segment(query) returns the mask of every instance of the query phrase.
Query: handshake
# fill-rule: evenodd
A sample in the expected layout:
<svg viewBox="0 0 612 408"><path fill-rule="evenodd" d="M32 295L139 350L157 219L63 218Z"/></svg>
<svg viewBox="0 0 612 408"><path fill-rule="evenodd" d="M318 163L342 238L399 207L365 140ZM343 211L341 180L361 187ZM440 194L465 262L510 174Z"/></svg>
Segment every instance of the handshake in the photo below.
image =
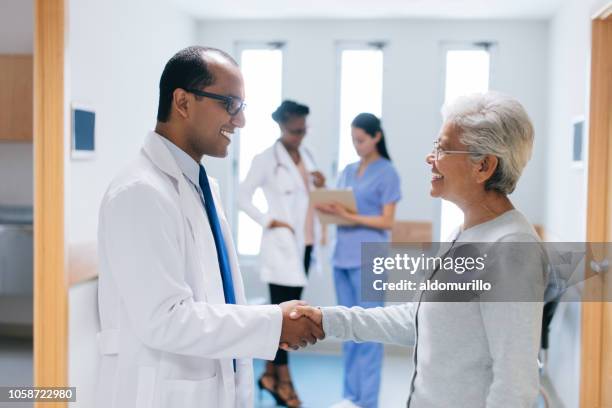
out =
<svg viewBox="0 0 612 408"><path fill-rule="evenodd" d="M279 305L282 311L282 326L279 347L284 350L296 350L309 344L314 344L319 340L324 339L325 335L322 326L322 313L320 309L309 306L303 301L294 300L292 301L284 302Z"/></svg>

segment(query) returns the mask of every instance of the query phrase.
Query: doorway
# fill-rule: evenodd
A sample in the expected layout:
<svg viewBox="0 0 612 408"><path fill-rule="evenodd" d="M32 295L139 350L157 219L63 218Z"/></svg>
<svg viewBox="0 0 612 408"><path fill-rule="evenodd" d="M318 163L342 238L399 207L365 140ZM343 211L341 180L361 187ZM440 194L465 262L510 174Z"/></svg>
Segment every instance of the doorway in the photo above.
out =
<svg viewBox="0 0 612 408"><path fill-rule="evenodd" d="M587 242L612 242L612 14L612 3L606 10L609 11L594 18L592 25L592 47L589 154L588 199L587 208ZM580 403L581 408L612 407L612 302L584 302L582 306L582 337ZM608 273L600 273L606 271L605 262L611 260L610 253L597 254L593 261L599 266L586 272L594 276L592 280L598 288L603 288L603 300L610 299L611 290L611 281Z"/></svg>

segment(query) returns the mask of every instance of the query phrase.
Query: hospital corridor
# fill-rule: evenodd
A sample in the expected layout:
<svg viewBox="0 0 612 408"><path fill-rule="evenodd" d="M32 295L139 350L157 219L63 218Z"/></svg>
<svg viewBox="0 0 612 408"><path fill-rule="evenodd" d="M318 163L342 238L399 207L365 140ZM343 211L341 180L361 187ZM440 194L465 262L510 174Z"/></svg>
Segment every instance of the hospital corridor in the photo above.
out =
<svg viewBox="0 0 612 408"><path fill-rule="evenodd" d="M612 8L611 0L354 0L291 2L276 0L0 0L0 408L398 408L612 408L612 287L609 273L612 248Z"/></svg>

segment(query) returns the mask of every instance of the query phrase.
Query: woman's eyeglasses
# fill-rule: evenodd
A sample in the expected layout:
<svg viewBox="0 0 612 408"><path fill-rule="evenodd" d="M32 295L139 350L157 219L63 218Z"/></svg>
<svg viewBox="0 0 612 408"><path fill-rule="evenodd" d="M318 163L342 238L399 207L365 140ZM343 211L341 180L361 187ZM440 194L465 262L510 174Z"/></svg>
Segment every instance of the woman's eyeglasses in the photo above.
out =
<svg viewBox="0 0 612 408"><path fill-rule="evenodd" d="M190 88L184 90L188 92L201 97L205 97L217 100L224 102L226 110L231 116L235 116L246 108L246 103L239 98L212 93Z"/></svg>
<svg viewBox="0 0 612 408"><path fill-rule="evenodd" d="M468 151L446 150L440 147L440 142L437 140L433 142L434 146L431 153L434 157L436 162L437 161L443 156L447 154L472 154L472 152Z"/></svg>

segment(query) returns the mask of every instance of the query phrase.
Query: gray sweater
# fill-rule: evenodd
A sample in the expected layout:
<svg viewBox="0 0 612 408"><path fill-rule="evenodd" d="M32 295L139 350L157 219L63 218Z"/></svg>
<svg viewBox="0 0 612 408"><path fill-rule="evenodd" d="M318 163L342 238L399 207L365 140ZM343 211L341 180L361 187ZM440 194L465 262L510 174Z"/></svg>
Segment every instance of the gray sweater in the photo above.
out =
<svg viewBox="0 0 612 408"><path fill-rule="evenodd" d="M366 309L358 307L348 308L339 306L323 308L323 329L328 336L361 342L368 341L414 346L414 369L406 381L411 390L407 406L411 408L498 408L532 408L537 397L539 382L537 359L541 330L542 302L414 302L398 305ZM454 234L457 242L522 242L539 240L532 226L518 210L511 210L490 221ZM527 271L536 287L542 287L545 280L541 260L531 259L517 259L508 259L508 273L518 270Z"/></svg>

